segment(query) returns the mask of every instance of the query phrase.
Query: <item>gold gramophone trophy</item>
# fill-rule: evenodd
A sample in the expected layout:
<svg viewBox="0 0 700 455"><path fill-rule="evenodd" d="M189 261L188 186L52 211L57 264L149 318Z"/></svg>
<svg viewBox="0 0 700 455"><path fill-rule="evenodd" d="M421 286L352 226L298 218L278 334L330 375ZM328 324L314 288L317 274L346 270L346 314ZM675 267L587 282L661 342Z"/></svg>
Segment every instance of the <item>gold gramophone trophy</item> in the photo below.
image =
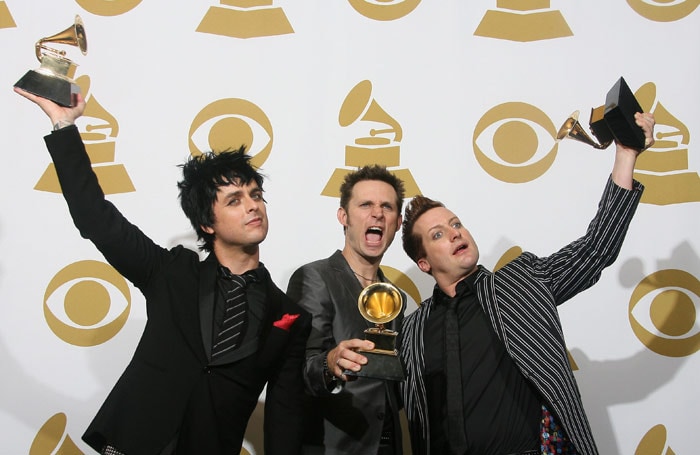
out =
<svg viewBox="0 0 700 455"><path fill-rule="evenodd" d="M79 47L84 56L87 52L87 41L84 26L80 17L76 14L74 24L63 31L52 36L43 38L36 42L35 47L36 56L41 64L38 69L28 71L14 86L34 94L51 100L62 106L69 107L73 105L73 95L81 91L73 79L77 65L65 56L66 52L48 47L46 43L66 44Z"/></svg>
<svg viewBox="0 0 700 455"><path fill-rule="evenodd" d="M398 288L389 283L379 282L368 285L362 292L358 299L358 307L361 314L367 321L374 323L375 327L369 328L364 331L366 339L371 341L375 344L375 348L371 350L358 350L362 354L369 360L358 372L346 370L344 374L350 376L366 377L386 380L403 381L405 377L404 369L396 347L396 340L398 332L385 328L385 325L395 319L402 311L404 304L404 300Z"/></svg>
<svg viewBox="0 0 700 455"><path fill-rule="evenodd" d="M587 144L597 149L605 149L615 140L624 145L642 150L645 148L645 136L642 128L637 125L634 118L635 112L644 112L622 76L610 90L607 94L605 104L591 110L590 125L594 138L589 135L578 121L579 111L575 111L564 123L559 130L556 138L557 142L565 138L571 138Z"/></svg>

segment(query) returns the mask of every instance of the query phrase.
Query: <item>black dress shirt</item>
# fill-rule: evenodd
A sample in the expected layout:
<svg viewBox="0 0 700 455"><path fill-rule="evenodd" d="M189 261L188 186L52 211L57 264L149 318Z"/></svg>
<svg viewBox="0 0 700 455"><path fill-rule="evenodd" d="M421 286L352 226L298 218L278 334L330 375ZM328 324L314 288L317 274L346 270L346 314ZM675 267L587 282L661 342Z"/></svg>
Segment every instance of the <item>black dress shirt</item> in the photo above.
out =
<svg viewBox="0 0 700 455"><path fill-rule="evenodd" d="M261 262L258 267L247 272L254 276L254 280L246 286L246 292L248 319L246 323L248 328L253 334L257 334L260 327L260 322L264 319L265 305L265 274L263 270L264 265ZM224 291L230 284L226 283L224 276L223 266L219 265L217 272L217 285L218 291L215 301L213 322L214 326L212 332L214 337L220 332L224 316L224 312L225 300Z"/></svg>
<svg viewBox="0 0 700 455"><path fill-rule="evenodd" d="M454 299L458 299L457 310L459 325L461 372L465 429L470 454L489 455L498 455L521 452L539 448L539 433L541 417L540 400L508 355L503 344L495 335L485 316L474 291L474 284L478 271L458 283ZM425 344L426 387L431 433L431 453L447 454L451 453L447 436L447 400L452 399L446 396L445 363L444 323L449 297L436 286L434 296L435 304L426 323Z"/></svg>

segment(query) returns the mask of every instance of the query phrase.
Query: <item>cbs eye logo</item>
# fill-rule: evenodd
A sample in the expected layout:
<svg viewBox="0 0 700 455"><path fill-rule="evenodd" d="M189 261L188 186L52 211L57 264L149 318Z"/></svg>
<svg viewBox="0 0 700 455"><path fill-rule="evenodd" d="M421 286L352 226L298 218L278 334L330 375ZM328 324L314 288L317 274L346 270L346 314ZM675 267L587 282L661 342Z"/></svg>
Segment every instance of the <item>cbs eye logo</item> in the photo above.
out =
<svg viewBox="0 0 700 455"><path fill-rule="evenodd" d="M100 16L116 16L128 12L137 6L143 0L76 0L77 3L87 11Z"/></svg>
<svg viewBox="0 0 700 455"><path fill-rule="evenodd" d="M480 166L490 175L499 180L510 183L524 183L534 180L542 175L550 168L556 157L558 146L555 140L557 132L556 127L542 111L531 105L519 102L510 102L495 106L484 114L476 125L473 136L474 154ZM548 148L540 145L547 142L551 144ZM488 138L492 140L488 145Z"/></svg>
<svg viewBox="0 0 700 455"><path fill-rule="evenodd" d="M633 10L642 16L653 21L662 22L669 22L679 20L691 14L700 4L700 0L627 0L627 2Z"/></svg>
<svg viewBox="0 0 700 455"><path fill-rule="evenodd" d="M682 270L671 269L658 271L644 278L637 286L630 297L629 314L630 325L637 338L648 348L658 354L670 357L682 357L692 355L700 349L700 330L697 326L697 309L700 302L700 281L692 275Z"/></svg>
<svg viewBox="0 0 700 455"><path fill-rule="evenodd" d="M95 346L105 342L115 336L125 324L130 312L131 304L131 297L127 282L114 268L102 262L87 260L71 264L57 273L49 283L45 292L43 309L46 322L54 334L67 343L84 347Z"/></svg>
<svg viewBox="0 0 700 455"><path fill-rule="evenodd" d="M242 145L246 146L247 153L252 156L251 165L260 168L270 155L273 142L273 134L271 122L260 108L247 100L231 98L218 100L206 106L195 117L190 128L188 141L190 153L194 156L199 155L206 151L220 151L236 149Z"/></svg>
<svg viewBox="0 0 700 455"><path fill-rule="evenodd" d="M370 19L385 21L389 21L398 19L407 15L415 9L420 4L421 0L382 0L378 1L358 0L348 0L351 6L360 14Z"/></svg>

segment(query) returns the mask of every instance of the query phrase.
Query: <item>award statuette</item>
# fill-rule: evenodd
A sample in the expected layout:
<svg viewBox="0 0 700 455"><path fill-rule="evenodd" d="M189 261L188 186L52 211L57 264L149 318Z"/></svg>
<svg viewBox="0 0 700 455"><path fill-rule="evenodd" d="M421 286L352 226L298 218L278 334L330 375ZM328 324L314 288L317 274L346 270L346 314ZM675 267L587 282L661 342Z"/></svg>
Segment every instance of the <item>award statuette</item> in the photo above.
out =
<svg viewBox="0 0 700 455"><path fill-rule="evenodd" d="M572 138L592 146L597 149L606 149L615 139L622 145L643 150L645 146L645 136L642 128L637 125L634 118L635 112L643 112L639 103L623 78L620 78L607 94L605 104L591 110L590 127L595 139L588 135L578 121L579 111L575 111L565 122L560 129L556 137L557 141L567 138Z"/></svg>
<svg viewBox="0 0 700 455"><path fill-rule="evenodd" d="M358 372L346 370L343 374L350 376L366 377L387 380L403 381L405 377L403 365L396 349L396 340L398 332L383 327L396 318L403 309L404 303L401 293L395 286L389 283L379 282L368 285L358 297L358 307L361 314L367 321L374 323L375 327L369 328L364 331L366 339L371 341L375 344L375 348L371 350L358 350L358 352L367 357L368 361Z"/></svg>
<svg viewBox="0 0 700 455"><path fill-rule="evenodd" d="M76 14L74 24L58 34L40 39L35 45L35 51L37 58L41 64L38 69L28 71L14 86L39 96L49 99L62 106L69 107L73 105L73 95L80 92L78 85L72 79L78 66L73 62L65 57L66 51L53 49L45 45L45 43L53 43L66 44L79 47L84 56L87 52L87 44L84 26L80 17Z"/></svg>

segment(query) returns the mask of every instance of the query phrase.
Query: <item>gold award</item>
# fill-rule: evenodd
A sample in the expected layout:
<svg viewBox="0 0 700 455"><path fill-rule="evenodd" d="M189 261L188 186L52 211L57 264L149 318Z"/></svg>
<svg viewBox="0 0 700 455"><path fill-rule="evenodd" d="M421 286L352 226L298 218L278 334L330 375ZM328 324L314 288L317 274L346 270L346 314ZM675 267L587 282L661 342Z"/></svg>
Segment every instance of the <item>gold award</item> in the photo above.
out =
<svg viewBox="0 0 700 455"><path fill-rule="evenodd" d="M401 312L404 306L404 300L399 290L393 284L381 282L371 284L363 289L358 299L358 307L361 314L367 321L374 323L375 327L369 328L364 331L366 339L375 343L375 348L371 350L358 350L361 354L367 357L368 363L357 372L347 370L343 373L350 376L366 377L386 380L403 381L405 377L405 372L396 348L396 338L399 333L384 326L394 320Z"/></svg>
<svg viewBox="0 0 700 455"><path fill-rule="evenodd" d="M35 47L36 56L41 64L39 69L28 71L14 86L39 96L49 99L62 106L68 107L73 106L74 95L80 92L80 88L73 79L77 65L65 56L67 52L48 47L45 43L65 44L78 47L83 55L87 55L87 43L84 25L80 16L76 15L74 24L61 32L51 36L43 38L36 42Z"/></svg>
<svg viewBox="0 0 700 455"><path fill-rule="evenodd" d="M579 111L573 112L560 128L556 137L557 141L567 138L574 139L589 145L597 149L605 149L615 140L624 145L642 150L646 148L644 131L636 123L633 115L637 112L643 112L642 108L622 76L607 93L605 104L591 110L590 127L594 137L588 134L578 121Z"/></svg>

